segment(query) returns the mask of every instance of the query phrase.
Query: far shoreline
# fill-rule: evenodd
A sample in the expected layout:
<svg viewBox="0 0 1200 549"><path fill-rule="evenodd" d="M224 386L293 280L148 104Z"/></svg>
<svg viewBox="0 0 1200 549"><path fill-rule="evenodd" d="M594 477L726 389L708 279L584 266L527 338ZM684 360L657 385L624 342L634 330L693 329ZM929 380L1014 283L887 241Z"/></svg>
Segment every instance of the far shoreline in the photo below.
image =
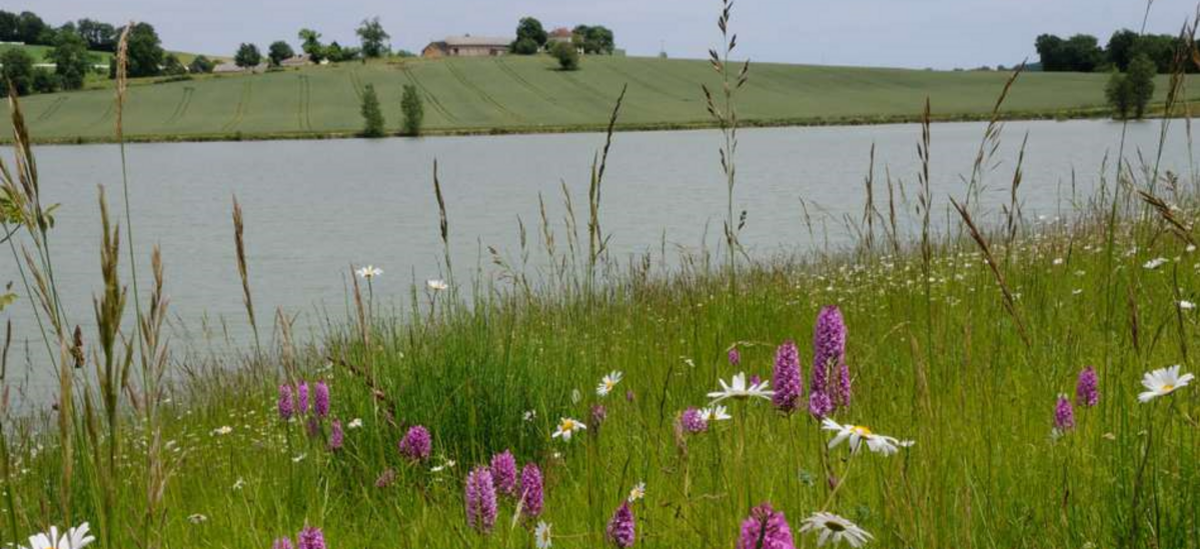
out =
<svg viewBox="0 0 1200 549"><path fill-rule="evenodd" d="M230 132L167 135L161 134L126 135L123 143L182 143L315 140L364 138L356 131L300 132ZM773 119L748 119L740 121L738 128L835 127L875 126L922 123L923 115L916 113L910 115L862 116L828 118L812 117ZM426 130L418 137L448 137L556 134L577 133L605 133L607 124L586 124L581 125L551 126L464 127ZM1106 107L1083 107L1074 109L1047 111L1015 111L1003 112L996 118L1000 121L1095 120L1111 118L1111 110ZM639 123L617 124L613 127L615 132L640 132L705 130L719 128L719 124L713 121L705 120L690 122ZM35 145L70 145L115 144L119 143L115 136L39 138L35 136L30 141ZM934 123L985 122L993 120L993 112L932 114L929 120ZM1164 105L1156 104L1144 119L1161 119ZM396 132L374 139L413 137ZM0 145L11 146L14 141L10 136L0 137Z"/></svg>

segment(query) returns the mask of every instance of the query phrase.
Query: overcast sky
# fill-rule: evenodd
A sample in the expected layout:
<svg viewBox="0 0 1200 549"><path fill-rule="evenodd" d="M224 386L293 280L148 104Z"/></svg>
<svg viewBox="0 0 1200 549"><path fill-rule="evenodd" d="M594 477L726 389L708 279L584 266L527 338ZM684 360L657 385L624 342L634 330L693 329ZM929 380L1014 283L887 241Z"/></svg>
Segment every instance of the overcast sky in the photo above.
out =
<svg viewBox="0 0 1200 549"><path fill-rule="evenodd" d="M512 35L518 18L532 14L548 28L586 23L603 24L614 30L617 43L632 55L655 55L662 47L673 57L703 58L708 48L719 41L715 22L720 0L348 0L309 2L290 0L2 0L0 8L12 11L33 10L54 25L85 16L114 23L131 20L152 22L168 49L230 56L240 41L252 41L262 46L280 38L297 45L296 31L308 26L343 44L357 43L353 30L364 17L379 15L395 47L418 51L428 42L451 34ZM1098 35L1103 43L1116 27L1139 28L1146 5L1142 0L741 0L736 4L732 27L739 36L741 53L759 61L874 66L953 68L1015 63L1026 57L1037 59L1032 42L1039 33ZM1154 0L1147 30L1173 34L1195 10L1197 0Z"/></svg>

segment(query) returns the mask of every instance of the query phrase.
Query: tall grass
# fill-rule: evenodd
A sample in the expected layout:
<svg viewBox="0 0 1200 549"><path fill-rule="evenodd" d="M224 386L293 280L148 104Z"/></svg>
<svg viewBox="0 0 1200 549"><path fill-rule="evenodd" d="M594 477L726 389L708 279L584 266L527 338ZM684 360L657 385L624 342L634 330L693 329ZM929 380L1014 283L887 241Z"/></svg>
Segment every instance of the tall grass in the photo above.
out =
<svg viewBox="0 0 1200 549"><path fill-rule="evenodd" d="M217 365L192 364L171 354L165 267L156 248L150 255L150 292L129 311L120 263L122 230L110 218L103 188L99 192L102 292L94 298L95 335L72 330L53 275L52 208L41 204L35 164L16 98L11 96L17 175L0 162L10 247L60 386L56 404L18 415L0 406L0 543L17 542L50 525L93 521L101 547L261 547L308 524L323 527L333 547L531 547L533 521L520 519L517 503L503 500L497 530L487 537L469 530L463 520L462 482L467 470L505 449L541 467L547 482L546 512L556 547L600 547L606 521L634 485L645 481L648 495L635 503L639 547L729 547L753 504L769 500L796 527L815 510L835 512L869 530L882 547L1196 547L1200 538L1200 392L1192 386L1145 405L1136 402L1141 372L1175 363L1195 372L1188 345L1200 333L1195 222L1200 205L1170 177L1159 173L1158 159L1137 171L1121 156L1112 186L1061 220L1033 221L1020 215L1021 164L1016 165L1001 226L987 226L978 199L991 157L1000 146L1001 105L1019 70L1002 90L960 200L933 194L933 106L926 101L917 144L922 167L909 191L886 170L887 206L876 205L873 149L862 218L846 222L859 241L843 252L750 257L736 239L747 212L735 216L736 91L748 70L726 71L737 39L728 33L730 6L724 3L720 22L724 54L713 54L713 65L727 78L719 100L707 92L710 108L722 120L721 157L727 200L724 265L714 265L706 249L669 258L667 248L623 262L606 253L609 237L601 228L602 183L621 101L614 108L604 149L592 160L585 245L566 183L559 210L539 196L540 238L522 238L519 262L491 249L497 277L478 272L465 292L449 261L450 211L435 164L433 184L449 288L402 286L392 276L367 279L366 293L353 273L345 318L326 318L321 338L294 342L287 313L276 311L273 343L261 345L251 299L241 206L234 202L235 253L255 349L244 358ZM808 367L816 311L836 304L847 318L855 400L835 418L916 442L891 458L827 448L829 436L807 413L779 414L766 403L737 402L730 422L714 422L705 434L687 435L678 424L681 410L708 403L705 394L740 370L769 380L776 345L794 339ZM278 386L327 380L333 391L332 418L282 421L276 411ZM1100 372L1100 403L1076 409L1076 427L1053 434L1053 405L1088 364ZM396 443L413 424L433 433L434 457L417 465L400 457ZM598 404L607 412L567 444L550 436L560 417L589 418ZM602 397L594 390L602 375L614 370L625 373L615 392ZM549 259L547 270L529 272L529 248L540 245ZM933 213L949 204L958 216L943 232L934 227ZM130 206L125 192L126 250L134 275ZM344 447L332 448L333 420L347 427ZM404 316L386 303L407 293L411 310ZM883 227L891 246L875 246L875 220ZM912 235L901 231L906 216L915 216ZM733 347L741 352L740 366L727 361Z"/></svg>

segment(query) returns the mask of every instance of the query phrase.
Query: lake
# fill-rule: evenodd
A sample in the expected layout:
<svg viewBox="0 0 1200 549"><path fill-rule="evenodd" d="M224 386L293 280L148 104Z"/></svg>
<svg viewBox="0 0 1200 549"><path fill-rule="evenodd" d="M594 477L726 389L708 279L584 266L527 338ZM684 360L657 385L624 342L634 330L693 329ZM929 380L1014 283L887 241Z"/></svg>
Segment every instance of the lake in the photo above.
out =
<svg viewBox="0 0 1200 549"><path fill-rule="evenodd" d="M299 316L299 335L307 334L322 307L338 319L345 313L349 265L373 264L386 272L374 282L375 299L402 304L410 284L444 276L439 268L442 252L431 176L436 158L447 204L455 266L460 275L478 265L492 272L487 246L492 246L518 261L520 218L536 251L540 223L538 197L543 194L561 249L564 245L562 185L570 189L584 240L590 164L606 138L601 133L407 139L140 144L127 146L138 264L147 268L151 244L161 245L177 343L204 350L203 326L223 340L226 328L233 348L245 345L248 334L234 252L231 204L235 194L245 212L249 268L256 307L267 338L276 306ZM753 257L812 248L849 244L850 236L841 224L844 214L861 217L870 148L875 144L876 193L886 201L885 172L904 185L913 200L920 163L916 153L919 125L753 129L740 132L736 208L748 211L742 241ZM660 249L664 239L669 251L720 245L726 195L718 162L719 132L709 131L622 133L615 135L603 189L602 222L615 258ZM1072 179L1080 200L1094 191L1108 154L1107 176L1112 178L1123 125L1108 121L1008 122L993 168L987 173L983 204L993 211L1006 200L1021 141L1028 132L1021 196L1026 216L1059 216L1071 212ZM121 212L121 163L115 145L35 147L44 203L62 202L51 238L57 277L71 322L90 326L91 295L100 290L97 185L106 185L114 214ZM932 167L936 220L944 223L948 195L962 197L985 126L980 123L946 123L932 127ZM13 321L16 341L10 369L26 361L26 340L35 366L46 361L26 296L1 314ZM1152 159L1158 147L1160 122L1130 123L1124 150L1134 160L1139 149ZM1163 156L1163 168L1188 174L1189 154L1183 121L1174 121ZM0 284L19 280L11 252L0 261ZM816 222L816 239L805 228L803 198ZM43 365L28 380L35 388L47 378ZM535 252L531 265L544 259Z"/></svg>

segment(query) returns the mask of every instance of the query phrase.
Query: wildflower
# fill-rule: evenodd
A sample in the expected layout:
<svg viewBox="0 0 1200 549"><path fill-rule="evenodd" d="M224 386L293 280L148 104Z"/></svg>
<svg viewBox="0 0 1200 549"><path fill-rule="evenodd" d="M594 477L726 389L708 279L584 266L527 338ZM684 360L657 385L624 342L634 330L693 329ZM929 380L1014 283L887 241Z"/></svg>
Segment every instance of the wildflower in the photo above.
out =
<svg viewBox="0 0 1200 549"><path fill-rule="evenodd" d="M1195 309L1196 305L1195 303L1190 301L1184 300L1180 300L1178 303L1178 307L1182 310L1191 310Z"/></svg>
<svg viewBox="0 0 1200 549"><path fill-rule="evenodd" d="M714 399L713 404L729 398L733 398L742 399L754 397L770 400L774 393L768 389L769 384L765 382L758 384L747 385L746 381L745 372L733 375L730 383L727 384L722 378L718 380L722 390L708 393L708 397Z"/></svg>
<svg viewBox="0 0 1200 549"><path fill-rule="evenodd" d="M481 533L488 534L494 526L497 511L496 504L496 495L492 476L487 467L480 466L469 472L465 488L466 513L468 525Z"/></svg>
<svg viewBox="0 0 1200 549"><path fill-rule="evenodd" d="M1097 375L1093 366L1088 366L1079 373L1076 389L1076 402L1086 407L1091 407L1097 405L1099 400L1098 381Z"/></svg>
<svg viewBox="0 0 1200 549"><path fill-rule="evenodd" d="M298 544L298 549L326 549L326 545L322 530L315 527L307 526L302 529L297 538Z"/></svg>
<svg viewBox="0 0 1200 549"><path fill-rule="evenodd" d="M188 521L193 524L200 524L207 521L208 517L202 514L196 513L197 514L192 514L187 517ZM54 545L49 548L54 549Z"/></svg>
<svg viewBox="0 0 1200 549"><path fill-rule="evenodd" d="M730 364L735 367L740 366L741 362L741 356L739 351L735 346L728 351L728 360Z"/></svg>
<svg viewBox="0 0 1200 549"><path fill-rule="evenodd" d="M706 422L722 421L732 419L732 417L728 414L725 406L721 405L716 405L704 408L700 411Z"/></svg>
<svg viewBox="0 0 1200 549"><path fill-rule="evenodd" d="M742 524L740 537L736 549L794 549L795 546L790 528L783 512L774 510L769 503L763 503L752 510L750 516Z"/></svg>
<svg viewBox="0 0 1200 549"><path fill-rule="evenodd" d="M235 491L239 491L243 489L245 485L245 480L240 476L235 482L232 488Z"/></svg>
<svg viewBox="0 0 1200 549"><path fill-rule="evenodd" d="M319 381L314 384L313 391L313 409L315 414L319 417L327 417L330 407L330 397L328 385L323 381Z"/></svg>
<svg viewBox="0 0 1200 549"><path fill-rule="evenodd" d="M873 433L868 427L848 424L844 425L839 424L831 419L825 418L822 424L824 429L838 432L828 445L831 450L843 441L848 440L851 451L855 453L859 450L861 443L865 441L870 451L887 455L895 454L899 448L912 446L914 441L901 441L894 438Z"/></svg>
<svg viewBox="0 0 1200 549"><path fill-rule="evenodd" d="M527 422L531 422L535 420L537 416L536 410L527 410L523 415L523 420Z"/></svg>
<svg viewBox="0 0 1200 549"><path fill-rule="evenodd" d="M293 549L293 545L291 539L288 537L283 537L275 540L272 545L272 549Z"/></svg>
<svg viewBox="0 0 1200 549"><path fill-rule="evenodd" d="M389 468L382 473L377 478L375 482L376 488L384 488L391 485L394 481L396 476L395 470Z"/></svg>
<svg viewBox="0 0 1200 549"><path fill-rule="evenodd" d="M1071 403L1065 394L1060 394L1055 405L1054 416L1054 428L1060 433L1064 433L1074 427L1074 412Z"/></svg>
<svg viewBox="0 0 1200 549"><path fill-rule="evenodd" d="M540 470L537 465L533 463L529 463L522 470L520 486L521 488L521 505L522 513L528 517L534 518L540 515L543 509L544 498L543 489L543 480Z"/></svg>
<svg viewBox="0 0 1200 549"><path fill-rule="evenodd" d="M446 290L450 287L447 282L443 280L439 279L432 279L427 281L427 287L431 290L438 292Z"/></svg>
<svg viewBox="0 0 1200 549"><path fill-rule="evenodd" d="M278 413L281 419L285 421L290 420L293 416L295 412L295 397L293 393L292 386L287 384L281 384L278 388L279 395L277 403Z"/></svg>
<svg viewBox="0 0 1200 549"><path fill-rule="evenodd" d="M425 461L431 455L431 437L429 431L423 426L418 425L410 428L399 443L398 448L400 454L415 462Z"/></svg>
<svg viewBox="0 0 1200 549"><path fill-rule="evenodd" d="M598 434L600 428L607 416L606 408L600 404L593 404L592 406L588 424L592 429L593 434Z"/></svg>
<svg viewBox="0 0 1200 549"><path fill-rule="evenodd" d="M809 412L814 418L823 419L833 411L834 407L832 402L827 394L822 391L813 390L809 396Z"/></svg>
<svg viewBox="0 0 1200 549"><path fill-rule="evenodd" d="M608 395L621 380L623 376L622 372L614 370L603 377L601 382L596 389L596 395L603 397Z"/></svg>
<svg viewBox="0 0 1200 549"><path fill-rule="evenodd" d="M633 503L644 498L646 494L646 487L645 482L638 482L631 490L627 500L629 503Z"/></svg>
<svg viewBox="0 0 1200 549"><path fill-rule="evenodd" d="M1180 365L1175 365L1168 368L1158 369L1145 374L1142 381L1143 386L1149 390L1139 394L1138 401L1145 403L1158 397L1167 395L1180 388L1187 386L1194 377L1191 373L1180 375Z"/></svg>
<svg viewBox="0 0 1200 549"><path fill-rule="evenodd" d="M516 461L512 454L508 449L503 452L492 457L490 471L492 475L496 491L504 495L511 496L516 495L517 473Z"/></svg>
<svg viewBox="0 0 1200 549"><path fill-rule="evenodd" d="M368 265L357 270L356 273L359 277L369 280L375 277L383 274L383 270L375 267L371 265Z"/></svg>
<svg viewBox="0 0 1200 549"><path fill-rule="evenodd" d="M342 449L344 438L344 432L340 420L334 420L331 425L331 430L328 445L329 449L334 451Z"/></svg>
<svg viewBox="0 0 1200 549"><path fill-rule="evenodd" d="M1143 264L1143 268L1150 270L1155 270L1170 261L1162 257L1157 257L1150 260Z"/></svg>
<svg viewBox="0 0 1200 549"><path fill-rule="evenodd" d="M307 455L308 454L300 454L292 458L293 463L299 463L305 459Z"/></svg>
<svg viewBox="0 0 1200 549"><path fill-rule="evenodd" d="M775 407L781 411L789 413L795 410L801 395L802 387L802 380L798 355L798 351L794 342L789 340L785 342L777 349L772 379L775 389L772 401Z"/></svg>
<svg viewBox="0 0 1200 549"><path fill-rule="evenodd" d="M456 464L455 460L445 460L442 464L430 468L431 473L437 473L449 468L453 468Z"/></svg>
<svg viewBox="0 0 1200 549"><path fill-rule="evenodd" d="M307 414L309 407L309 388L307 383L303 382L297 385L297 405L296 414Z"/></svg>
<svg viewBox="0 0 1200 549"><path fill-rule="evenodd" d="M627 402L632 403L635 401L635 395L634 390L630 389L626 391L625 397Z"/></svg>
<svg viewBox="0 0 1200 549"><path fill-rule="evenodd" d="M631 547L634 545L636 537L636 520L631 508L629 506L628 502L624 502L615 512L608 524L606 530L607 538L616 546L623 549Z"/></svg>
<svg viewBox="0 0 1200 549"><path fill-rule="evenodd" d="M803 521L800 532L812 532L818 535L818 547L830 542L837 544L844 541L854 548L861 547L874 537L850 521L832 513L818 512Z"/></svg>
<svg viewBox="0 0 1200 549"><path fill-rule="evenodd" d="M549 549L552 545L551 525L543 521L539 521L537 525L534 534L537 549Z"/></svg>
<svg viewBox="0 0 1200 549"><path fill-rule="evenodd" d="M680 417L680 424L687 433L694 434L705 432L708 426L706 417L701 411L694 407L690 407L683 412Z"/></svg>
<svg viewBox="0 0 1200 549"><path fill-rule="evenodd" d="M214 429L211 433L212 436L222 436L230 434L233 429L227 425Z"/></svg>
<svg viewBox="0 0 1200 549"><path fill-rule="evenodd" d="M582 400L582 394L578 389L574 389L571 394L572 403L577 404Z"/></svg>
<svg viewBox="0 0 1200 549"><path fill-rule="evenodd" d="M840 406L849 406L850 394L850 378L848 366L845 362L845 351L847 332L842 314L836 306L826 306L819 311L814 332L814 353L813 372L810 388L810 396L818 392L824 392L831 403ZM836 381L829 378L836 367ZM819 416L828 415L828 410ZM814 406L810 403L810 413Z"/></svg>
<svg viewBox="0 0 1200 549"><path fill-rule="evenodd" d="M59 536L59 532L56 526L51 526L49 532L37 534L28 538L29 546L20 549L82 549L93 542L95 537L88 535L89 524L85 522L77 527L70 528Z"/></svg>
<svg viewBox="0 0 1200 549"><path fill-rule="evenodd" d="M363 420L360 418L355 418L348 423L347 428L350 429L357 429L363 427Z"/></svg>
<svg viewBox="0 0 1200 549"><path fill-rule="evenodd" d="M569 442L574 432L581 430L585 430L588 428L583 423L573 419L564 417L560 419L560 422L556 430L552 435L552 438L561 438L565 442Z"/></svg>

